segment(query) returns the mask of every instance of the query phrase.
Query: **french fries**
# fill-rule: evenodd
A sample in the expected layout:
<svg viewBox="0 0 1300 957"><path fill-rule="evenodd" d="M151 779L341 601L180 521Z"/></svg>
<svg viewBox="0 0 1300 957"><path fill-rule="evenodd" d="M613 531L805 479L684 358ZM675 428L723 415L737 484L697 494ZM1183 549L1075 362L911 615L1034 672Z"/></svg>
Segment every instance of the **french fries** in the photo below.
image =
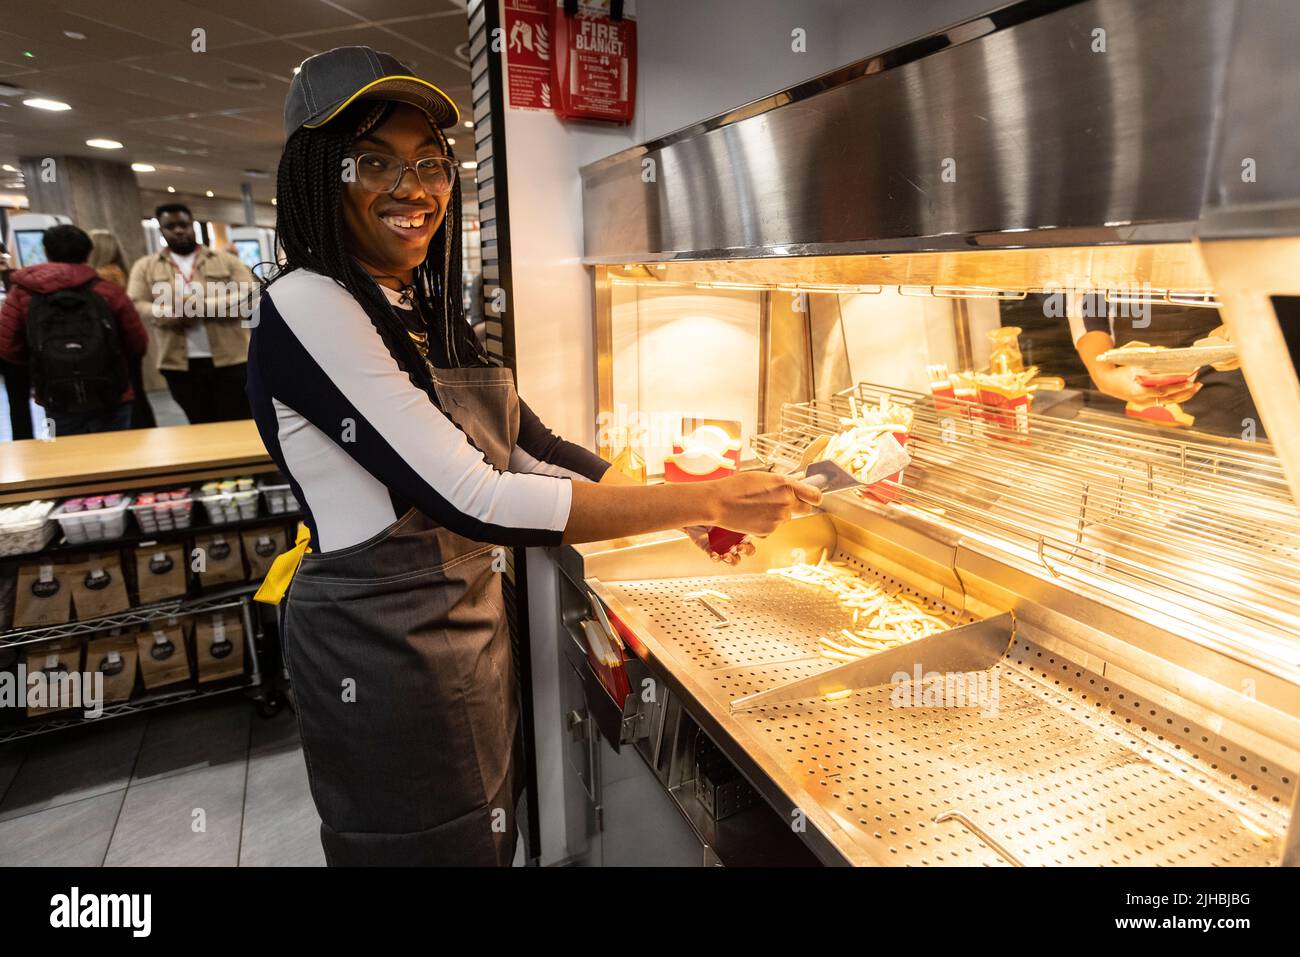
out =
<svg viewBox="0 0 1300 957"><path fill-rule="evenodd" d="M883 437L892 433L906 433L911 427L912 413L909 408L889 402L887 398L882 395L879 408L865 410L856 418L841 418L842 431L830 437L819 460L830 460L862 482L867 480L880 454L880 443Z"/></svg>
<svg viewBox="0 0 1300 957"><path fill-rule="evenodd" d="M838 661L852 661L947 629L951 626L917 600L903 596L880 583L866 580L847 568L844 563L829 561L824 549L816 564L803 563L781 569L770 569L768 573L827 590L836 596L843 607L853 611L853 627L841 630L838 636L820 638L821 656Z"/></svg>

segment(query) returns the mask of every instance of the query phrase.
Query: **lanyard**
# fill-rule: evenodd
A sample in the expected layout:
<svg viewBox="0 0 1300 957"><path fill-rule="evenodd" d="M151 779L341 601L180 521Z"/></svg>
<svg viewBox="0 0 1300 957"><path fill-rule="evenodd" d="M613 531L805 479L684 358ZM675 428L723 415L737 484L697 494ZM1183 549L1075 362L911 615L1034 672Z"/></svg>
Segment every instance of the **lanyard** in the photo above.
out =
<svg viewBox="0 0 1300 957"><path fill-rule="evenodd" d="M198 263L197 249L194 258L191 262L190 270L187 275L176 262L171 253L168 253L168 261L175 273L181 277L186 288L190 285Z"/></svg>

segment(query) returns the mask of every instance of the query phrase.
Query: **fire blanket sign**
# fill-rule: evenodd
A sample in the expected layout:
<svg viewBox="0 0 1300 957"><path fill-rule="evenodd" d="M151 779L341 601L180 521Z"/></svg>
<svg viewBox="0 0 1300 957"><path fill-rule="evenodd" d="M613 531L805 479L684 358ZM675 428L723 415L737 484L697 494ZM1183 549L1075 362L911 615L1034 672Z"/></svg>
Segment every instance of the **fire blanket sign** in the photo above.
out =
<svg viewBox="0 0 1300 957"><path fill-rule="evenodd" d="M514 109L552 111L551 85L551 0L503 0L504 46L506 69L507 105Z"/></svg>
<svg viewBox="0 0 1300 957"><path fill-rule="evenodd" d="M631 17L631 3L614 3L609 0L589 0L566 4L561 1L553 11L554 40L552 58L553 108L560 117L630 123L634 112L636 69L636 23Z"/></svg>

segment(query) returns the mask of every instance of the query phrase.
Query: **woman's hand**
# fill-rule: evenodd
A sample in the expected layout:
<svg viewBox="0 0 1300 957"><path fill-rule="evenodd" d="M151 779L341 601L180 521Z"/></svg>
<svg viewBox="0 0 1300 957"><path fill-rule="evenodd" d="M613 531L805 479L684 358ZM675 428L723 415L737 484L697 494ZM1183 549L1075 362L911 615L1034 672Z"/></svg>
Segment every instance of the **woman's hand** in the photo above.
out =
<svg viewBox="0 0 1300 957"><path fill-rule="evenodd" d="M607 474L599 483L571 482L571 506L561 541L568 543L599 541L669 529L700 525L717 525L743 534L766 535L808 506L820 504L822 494L818 488L765 472L746 472L720 480L688 483L626 486L616 476Z"/></svg>
<svg viewBox="0 0 1300 957"><path fill-rule="evenodd" d="M712 560L717 561L730 565L737 565L743 558L753 555L756 551L756 546L746 538L725 552L714 551L710 539L710 531L713 526L703 525L693 525L682 528L684 532L696 546L707 553Z"/></svg>
<svg viewBox="0 0 1300 957"><path fill-rule="evenodd" d="M798 513L806 511L805 506L820 505L822 492L816 487L768 472L742 472L717 482L717 525L730 530L761 536L769 534Z"/></svg>

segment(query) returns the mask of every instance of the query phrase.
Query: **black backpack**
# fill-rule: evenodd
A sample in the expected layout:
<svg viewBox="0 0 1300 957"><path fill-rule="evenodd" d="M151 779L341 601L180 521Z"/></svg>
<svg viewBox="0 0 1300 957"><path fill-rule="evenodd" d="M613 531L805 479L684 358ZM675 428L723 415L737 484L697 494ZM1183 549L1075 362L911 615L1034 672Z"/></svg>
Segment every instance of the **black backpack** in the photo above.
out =
<svg viewBox="0 0 1300 957"><path fill-rule="evenodd" d="M80 286L44 294L33 294L29 305L27 329L32 381L46 408L58 413L83 413L105 411L117 405L128 383L118 330L107 302L91 289L97 278Z"/></svg>

